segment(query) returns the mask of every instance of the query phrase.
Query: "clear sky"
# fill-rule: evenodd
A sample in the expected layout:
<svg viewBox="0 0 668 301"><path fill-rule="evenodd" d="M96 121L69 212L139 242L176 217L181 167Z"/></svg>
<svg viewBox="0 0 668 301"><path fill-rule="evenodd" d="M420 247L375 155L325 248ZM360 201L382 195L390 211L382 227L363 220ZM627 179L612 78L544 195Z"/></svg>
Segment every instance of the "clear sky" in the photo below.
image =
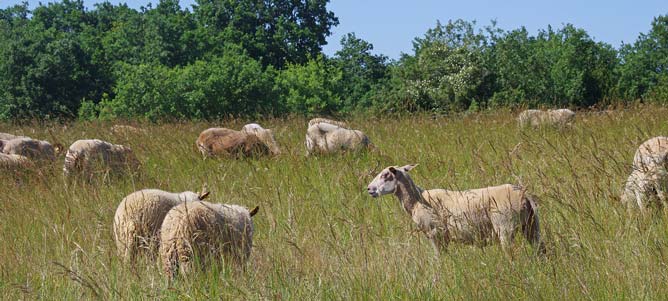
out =
<svg viewBox="0 0 668 301"><path fill-rule="evenodd" d="M567 23L572 23L577 27L585 29L596 41L606 42L617 48L622 42L633 43L641 32L648 33L653 16L668 14L668 0L639 0L633 1L609 0L570 0L554 1L508 0L504 1L480 0L451 1L423 0L403 1L391 0L332 0L327 7L339 18L340 24L333 29L333 35L328 38L328 44L323 48L326 54L331 55L340 49L340 38L348 32L355 32L358 37L372 43L375 47L374 52L386 55L392 58L398 58L401 52L410 53L412 49L412 40L416 37L421 36L439 20L444 23L451 19L476 20L478 25L485 26L494 18L499 28L509 30L525 26L531 34L536 34L538 30L547 28L548 24L558 28ZM129 0L125 1L111 0L112 3L124 2L135 8L158 0ZM20 0L0 0L0 9L21 2ZM182 7L189 7L196 1L192 0L181 0ZM87 7L92 8L96 0L84 0ZM28 0L32 8L40 1Z"/></svg>

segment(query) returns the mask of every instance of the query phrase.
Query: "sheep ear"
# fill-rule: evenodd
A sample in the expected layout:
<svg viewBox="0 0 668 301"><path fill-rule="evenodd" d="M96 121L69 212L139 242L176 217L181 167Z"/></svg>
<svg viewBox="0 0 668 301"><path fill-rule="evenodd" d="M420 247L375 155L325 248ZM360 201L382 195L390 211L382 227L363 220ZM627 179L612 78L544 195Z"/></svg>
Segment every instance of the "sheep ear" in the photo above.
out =
<svg viewBox="0 0 668 301"><path fill-rule="evenodd" d="M259 206L257 206L249 212L250 216L251 217L252 217L257 214L259 210Z"/></svg>
<svg viewBox="0 0 668 301"><path fill-rule="evenodd" d="M406 165L400 168L406 172L410 171L411 170L419 164L408 164L410 165Z"/></svg>
<svg viewBox="0 0 668 301"><path fill-rule="evenodd" d="M57 154L59 154L63 152L64 150L64 146L60 143L56 143L52 146L54 147L54 152Z"/></svg>
<svg viewBox="0 0 668 301"><path fill-rule="evenodd" d="M198 197L199 200L203 200L207 198L209 195L211 193L207 191L205 192L200 193L200 195Z"/></svg>

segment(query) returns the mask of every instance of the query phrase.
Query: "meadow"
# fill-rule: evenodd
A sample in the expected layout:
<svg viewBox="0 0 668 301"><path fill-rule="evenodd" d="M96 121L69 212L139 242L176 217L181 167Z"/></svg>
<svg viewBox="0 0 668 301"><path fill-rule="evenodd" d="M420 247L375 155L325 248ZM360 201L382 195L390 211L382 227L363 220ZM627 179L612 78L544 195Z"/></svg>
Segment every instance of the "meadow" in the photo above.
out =
<svg viewBox="0 0 668 301"><path fill-rule="evenodd" d="M113 135L109 130L112 122L58 124L0 124L1 132L17 133L68 145L77 139L96 138L132 147L143 164L142 175L90 183L65 181L62 176L62 160L27 171L0 174L0 298L6 300L29 299L134 299L197 300L208 299L337 300L382 299L428 300L459 299L661 299L668 295L668 211L658 208L646 217L619 204L619 195L631 167L632 157L639 144L651 137L668 134L667 109L653 105L607 112L579 112L573 127L560 130L550 128L518 130L514 113L504 111L452 116L424 114L351 118L349 124L367 133L379 151L306 158L303 143L307 119L295 118L258 120L265 127L272 128L283 151L279 157L241 160L203 159L193 144L199 132L212 125L238 129L250 120L233 119L215 122L131 123L147 129L145 134ZM255 218L254 249L246 269L240 270L221 264L169 283L154 260L143 259L133 266L125 264L117 257L111 225L114 213L123 196L141 188L157 188L170 191L199 190L205 182L211 192L209 201L261 207ZM393 195L375 199L366 194L366 185L386 166L419 163L410 175L423 188L467 189L508 183L521 183L539 198L542 237L548 250L545 256L538 256L520 234L508 255L496 243L486 246L451 244L448 251L437 258L424 234L418 232Z"/></svg>

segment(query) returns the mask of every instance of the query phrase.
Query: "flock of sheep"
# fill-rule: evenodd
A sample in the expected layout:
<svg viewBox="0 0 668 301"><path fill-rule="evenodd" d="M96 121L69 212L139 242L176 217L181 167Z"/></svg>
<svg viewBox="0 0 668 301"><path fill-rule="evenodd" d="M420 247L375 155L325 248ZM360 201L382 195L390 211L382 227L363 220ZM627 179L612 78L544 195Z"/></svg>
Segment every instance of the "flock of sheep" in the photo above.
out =
<svg viewBox="0 0 668 301"><path fill-rule="evenodd" d="M119 256L126 262L134 262L139 255L159 259L164 273L170 278L189 272L197 261L202 268L209 261L222 258L238 265L244 264L251 254L254 227L252 217L259 211L258 206L251 210L239 205L211 203L204 201L209 194L204 186L202 191L173 193L155 189L145 189L134 192L125 197L118 206L113 221L113 232ZM508 184L462 191L439 189L422 189L414 183L408 172L417 165L390 166L382 170L366 188L371 198L393 193L398 198L404 210L431 242L437 255L452 241L466 243L487 242L497 239L504 250L513 242L515 233L520 232L540 253L546 250L541 239L537 200L524 186ZM644 212L649 202L656 199L665 202L668 183L668 137L655 137L642 144L633 157L633 169L622 192L621 200L630 206L636 205ZM63 170L65 177L82 177L88 179L99 176L99 171L119 173L136 171L142 167L130 148L95 139L75 141L67 150ZM201 132L196 141L197 147L204 157L219 156L236 157L279 155L280 150L271 131L256 124L247 124L239 131L223 128L211 128ZM305 141L307 155L362 150L375 148L368 136L359 130L350 129L346 123L322 118L309 120ZM28 168L40 160L54 160L62 149L61 145L0 132L0 167L8 170ZM548 111L526 110L517 117L519 126L566 126L573 122L576 113L566 109ZM143 131L129 126L113 126L112 131Z"/></svg>

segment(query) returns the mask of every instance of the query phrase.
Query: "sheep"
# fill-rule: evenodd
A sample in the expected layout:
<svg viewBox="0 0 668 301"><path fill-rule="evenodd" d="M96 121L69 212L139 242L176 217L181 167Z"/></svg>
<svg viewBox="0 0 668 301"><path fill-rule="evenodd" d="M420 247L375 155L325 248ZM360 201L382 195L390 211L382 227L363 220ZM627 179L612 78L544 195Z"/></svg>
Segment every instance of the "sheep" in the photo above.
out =
<svg viewBox="0 0 668 301"><path fill-rule="evenodd" d="M544 125L551 126L561 127L572 124L576 113L568 109L560 109L543 111L531 109L532 110L526 110L520 113L517 118L519 127L524 127L529 126L536 128Z"/></svg>
<svg viewBox="0 0 668 301"><path fill-rule="evenodd" d="M60 152L63 147L59 144L53 145L46 141L33 139L26 137L21 137L8 140L2 140L2 153L9 154L15 154L24 156L34 160L50 160L52 161L56 159L56 153Z"/></svg>
<svg viewBox="0 0 668 301"><path fill-rule="evenodd" d="M189 273L193 268L193 261L198 258L202 266L206 266L221 255L226 259L240 266L247 261L251 253L254 228L252 218L258 212L259 206L250 211L242 206L222 204L215 204L202 201L200 202L184 202L174 207L167 213L161 228L159 250L163 272L172 280L178 271L183 275Z"/></svg>
<svg viewBox="0 0 668 301"><path fill-rule="evenodd" d="M256 123L249 123L251 124L247 124L242 127L242 131L247 132L251 132L255 130L264 130L264 128L260 125Z"/></svg>
<svg viewBox="0 0 668 301"><path fill-rule="evenodd" d="M392 193L398 198L404 209L411 217L414 222L430 241L437 255L445 250L450 241L457 241L467 244L472 244L479 240L487 241L496 236L504 250L512 243L515 232L521 227L526 239L541 252L545 251L540 236L539 220L536 203L533 196L527 193L522 186L507 184L497 186L461 191L452 191L441 189L424 190L416 185L408 174L417 164L401 166L390 166L381 171L367 187L368 194L375 198Z"/></svg>
<svg viewBox="0 0 668 301"><path fill-rule="evenodd" d="M85 175L91 180L96 172L94 168L96 163L100 164L105 168L104 172L110 172L119 173L125 171L136 171L140 168L140 163L135 156L131 148L122 145L118 145L96 139L90 140L79 140L74 142L69 148L66 155L63 170L65 176L68 177L76 173Z"/></svg>
<svg viewBox="0 0 668 301"><path fill-rule="evenodd" d="M26 157L21 155L13 154L8 154L0 153L0 169L5 170L16 170L25 169L33 167L33 163Z"/></svg>
<svg viewBox="0 0 668 301"><path fill-rule="evenodd" d="M29 137L17 135L15 135L7 133L0 132L0 140L11 140L17 138L29 138Z"/></svg>
<svg viewBox="0 0 668 301"><path fill-rule="evenodd" d="M154 254L158 249L159 230L166 215L170 209L183 202L190 201L199 201L204 199L210 194L204 190L200 193L188 191L177 193L173 193L156 189L144 189L132 193L124 198L119 205L116 211L113 222L113 231L118 253L121 258L126 262L133 261L137 255L147 251Z"/></svg>
<svg viewBox="0 0 668 301"><path fill-rule="evenodd" d="M657 199L663 205L668 199L666 193L668 186L668 137L659 136L650 139L642 143L635 152L632 165L632 171L625 184L620 198L621 202L626 205L630 209L635 203L640 209L641 213L645 214L645 209L651 199Z"/></svg>
<svg viewBox="0 0 668 301"><path fill-rule="evenodd" d="M126 125L113 125L110 129L110 130L113 134L118 135L126 136L131 135L146 134L146 130L132 126Z"/></svg>
<svg viewBox="0 0 668 301"><path fill-rule="evenodd" d="M309 127L319 123L326 123L338 126L344 128L349 128L348 124L345 122L332 120L324 118L314 118L310 120L309 119L308 125Z"/></svg>
<svg viewBox="0 0 668 301"><path fill-rule="evenodd" d="M307 155L319 153L323 154L336 152L346 150L352 150L354 151L366 149L373 149L374 147L368 136L361 131L344 128L338 125L324 122L320 122L311 125L308 127L305 139L305 144L307 151Z"/></svg>
<svg viewBox="0 0 668 301"><path fill-rule="evenodd" d="M668 137L661 136L657 136L642 143L635 152L633 160L633 166L634 170L645 170L649 167L659 164L668 164Z"/></svg>
<svg viewBox="0 0 668 301"><path fill-rule="evenodd" d="M280 155L280 150L276 142L270 129L264 129L252 128L240 131L224 128L210 128L201 132L195 143L204 157L212 157L218 155L227 155L236 157L270 155Z"/></svg>

